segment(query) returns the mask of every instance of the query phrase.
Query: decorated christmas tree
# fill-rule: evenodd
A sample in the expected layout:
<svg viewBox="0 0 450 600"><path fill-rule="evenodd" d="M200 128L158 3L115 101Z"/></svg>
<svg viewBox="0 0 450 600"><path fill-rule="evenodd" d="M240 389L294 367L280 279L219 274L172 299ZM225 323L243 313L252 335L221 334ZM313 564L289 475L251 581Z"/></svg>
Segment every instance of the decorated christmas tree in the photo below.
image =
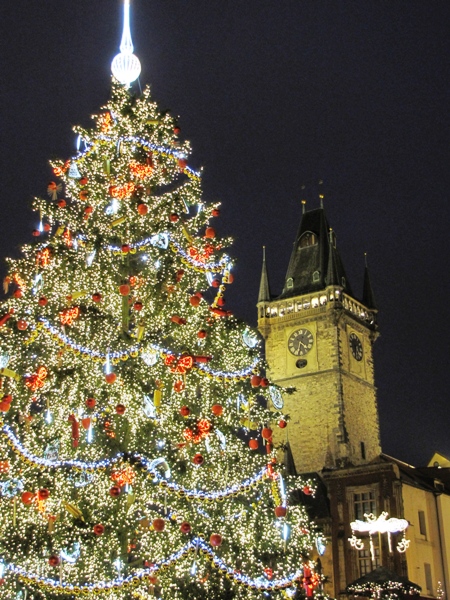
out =
<svg viewBox="0 0 450 600"><path fill-rule="evenodd" d="M218 203L208 204L202 197L200 175L188 167L189 143L180 141L180 130L174 118L158 109L148 90L136 98L126 86L113 79L111 100L96 117L93 129L75 128L79 150L73 159L52 163L53 175L45 197L33 201L38 223L31 243L23 247L23 258L10 260L4 290L9 294L0 314L1 410L0 437L0 598L180 598L276 597L314 594L322 588L312 558L319 535L300 502L290 503L293 489L312 494L311 483L284 475L272 447L272 427L286 427L281 389L266 380L256 332L236 319L225 306L224 295L233 278L231 260L224 250L232 241L217 234Z"/></svg>

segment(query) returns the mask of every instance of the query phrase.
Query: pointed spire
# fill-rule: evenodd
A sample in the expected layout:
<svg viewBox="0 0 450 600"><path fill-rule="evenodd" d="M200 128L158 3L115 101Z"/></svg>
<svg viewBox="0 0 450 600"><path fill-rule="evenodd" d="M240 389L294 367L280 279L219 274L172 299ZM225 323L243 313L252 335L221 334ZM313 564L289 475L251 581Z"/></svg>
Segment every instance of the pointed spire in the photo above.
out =
<svg viewBox="0 0 450 600"><path fill-rule="evenodd" d="M339 281L338 269L337 260L335 249L335 235L331 227L329 230L329 251L327 271L326 282L326 286L333 285L342 285Z"/></svg>
<svg viewBox="0 0 450 600"><path fill-rule="evenodd" d="M367 253L365 253L365 268L364 272L363 293L363 304L368 308L373 310L377 310L377 307L373 290L371 284L368 267L367 260Z"/></svg>
<svg viewBox="0 0 450 600"><path fill-rule="evenodd" d="M298 474L295 465L295 463L291 447L289 442L287 442L285 448L283 459L283 463L285 470L286 475L298 476Z"/></svg>
<svg viewBox="0 0 450 600"><path fill-rule="evenodd" d="M130 0L124 0L124 20L122 38L120 48L120 54L116 55L111 64L111 69L114 76L121 84L128 86L139 77L141 70L140 60L133 54L133 46L130 28Z"/></svg>
<svg viewBox="0 0 450 600"><path fill-rule="evenodd" d="M258 299L258 303L261 302L270 301L271 298L269 282L266 264L265 251L265 246L263 246L263 260L261 276L259 292Z"/></svg>

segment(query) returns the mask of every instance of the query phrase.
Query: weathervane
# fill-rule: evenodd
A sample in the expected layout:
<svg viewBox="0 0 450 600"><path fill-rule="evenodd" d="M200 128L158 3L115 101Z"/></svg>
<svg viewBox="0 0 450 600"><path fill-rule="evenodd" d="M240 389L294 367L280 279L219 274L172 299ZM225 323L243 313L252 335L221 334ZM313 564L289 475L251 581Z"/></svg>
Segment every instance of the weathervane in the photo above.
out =
<svg viewBox="0 0 450 600"><path fill-rule="evenodd" d="M388 513L383 511L378 518L371 514L364 514L366 521L356 520L350 523L352 531L352 537L348 538L351 546L360 551L365 547L363 541L355 536L355 532L368 533L370 538L370 548L372 560L375 561L372 536L377 533L380 534L386 533L388 537L389 549L392 553L391 534L403 532L403 537L397 545L397 551L401 553L405 552L411 542L405 538L405 531L409 525L408 521L404 519L391 518L387 519Z"/></svg>
<svg viewBox="0 0 450 600"><path fill-rule="evenodd" d="M124 85L130 88L130 84L138 78L141 71L141 67L139 59L133 53L133 46L130 28L130 0L124 0L124 21L122 38L120 46L120 52L113 60L111 66L112 73L117 80Z"/></svg>

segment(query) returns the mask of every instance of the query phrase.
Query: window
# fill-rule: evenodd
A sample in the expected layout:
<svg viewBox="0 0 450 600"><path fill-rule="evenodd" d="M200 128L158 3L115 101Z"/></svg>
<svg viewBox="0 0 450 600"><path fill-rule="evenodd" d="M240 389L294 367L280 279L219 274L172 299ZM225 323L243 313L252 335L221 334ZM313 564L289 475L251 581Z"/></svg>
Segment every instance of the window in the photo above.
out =
<svg viewBox="0 0 450 600"><path fill-rule="evenodd" d="M288 278L286 282L286 285L287 289L293 289L293 278Z"/></svg>
<svg viewBox="0 0 450 600"><path fill-rule="evenodd" d="M312 277L312 279L314 283L319 282L320 278L320 272L318 271L314 271Z"/></svg>
<svg viewBox="0 0 450 600"><path fill-rule="evenodd" d="M431 570L431 565L428 563L424 563L424 567L426 586L428 596L429 595L433 595L432 577Z"/></svg>
<svg viewBox="0 0 450 600"><path fill-rule="evenodd" d="M418 512L419 526L419 530L421 535L426 536L427 534L425 512L420 510Z"/></svg>
<svg viewBox="0 0 450 600"><path fill-rule="evenodd" d="M354 513L355 519L360 520L364 520L364 514L376 514L376 506L375 491L365 491L367 492L354 493Z"/></svg>
<svg viewBox="0 0 450 600"><path fill-rule="evenodd" d="M346 285L346 281L345 277L342 277L341 280L342 287L344 287L344 289Z"/></svg>
<svg viewBox="0 0 450 600"><path fill-rule="evenodd" d="M307 247L312 246L317 244L317 237L314 233L310 232L305 232L301 237L298 245L298 249L301 249Z"/></svg>
<svg viewBox="0 0 450 600"><path fill-rule="evenodd" d="M368 539L364 540L365 545L364 549L358 551L359 572L361 577L369 573L378 567L381 566L379 542L378 537L374 536L372 539L374 547L374 561L372 558Z"/></svg>
<svg viewBox="0 0 450 600"><path fill-rule="evenodd" d="M360 442L361 456L361 457L364 461L366 458L365 444L362 440L362 442Z"/></svg>

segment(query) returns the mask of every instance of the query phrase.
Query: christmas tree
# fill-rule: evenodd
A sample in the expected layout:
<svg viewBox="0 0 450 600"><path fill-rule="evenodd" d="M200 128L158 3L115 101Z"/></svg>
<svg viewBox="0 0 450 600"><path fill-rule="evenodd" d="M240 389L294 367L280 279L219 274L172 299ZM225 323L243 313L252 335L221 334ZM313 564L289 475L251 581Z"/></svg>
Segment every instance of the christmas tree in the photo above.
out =
<svg viewBox="0 0 450 600"><path fill-rule="evenodd" d="M231 260L224 250L232 240L219 237L215 229L220 205L203 201L200 175L188 167L189 143L180 141L178 123L154 104L148 87L139 98L114 79L111 100L96 117L93 129L76 128L79 150L73 159L52 163L54 177L47 187L48 196L34 200L38 225L20 260L9 260L5 288L8 295L0 315L1 418L0 429L0 598L175 598L279 597L298 594L313 595L321 586L310 555L320 537L301 503L289 504L293 489L313 493L311 483L283 476L272 446L272 426L286 427L287 418L282 412L282 390L265 379L257 333L234 317L225 306L224 293L233 280Z"/></svg>

